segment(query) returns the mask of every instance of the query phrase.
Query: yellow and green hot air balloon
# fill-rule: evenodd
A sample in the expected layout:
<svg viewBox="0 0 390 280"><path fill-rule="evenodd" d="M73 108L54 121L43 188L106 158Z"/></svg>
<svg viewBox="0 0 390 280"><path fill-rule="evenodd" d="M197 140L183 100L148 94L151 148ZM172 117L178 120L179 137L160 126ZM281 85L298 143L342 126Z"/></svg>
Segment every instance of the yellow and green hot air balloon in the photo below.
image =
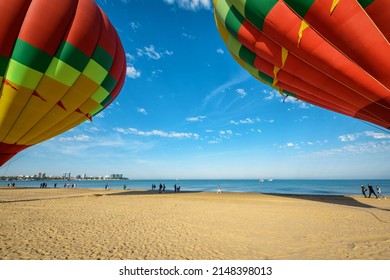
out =
<svg viewBox="0 0 390 280"><path fill-rule="evenodd" d="M20 151L57 135L91 118L105 108L115 99L122 87L125 79L126 63L123 47L116 31L103 11L91 0L0 0L0 166Z"/></svg>
<svg viewBox="0 0 390 280"><path fill-rule="evenodd" d="M242 67L259 80L273 87L286 96L292 96L312 104L376 124L390 130L390 0L214 0L215 18L219 33L233 56Z"/></svg>

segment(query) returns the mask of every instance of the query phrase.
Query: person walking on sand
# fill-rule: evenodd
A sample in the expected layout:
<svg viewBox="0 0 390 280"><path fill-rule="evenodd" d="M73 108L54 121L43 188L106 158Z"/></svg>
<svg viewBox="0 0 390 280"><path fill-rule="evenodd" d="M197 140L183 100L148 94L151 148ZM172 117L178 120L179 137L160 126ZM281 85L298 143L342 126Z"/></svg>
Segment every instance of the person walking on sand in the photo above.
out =
<svg viewBox="0 0 390 280"><path fill-rule="evenodd" d="M366 199L367 197L366 193L367 189L362 183L361 187L362 193L363 194Z"/></svg>
<svg viewBox="0 0 390 280"><path fill-rule="evenodd" d="M217 194L218 192L218 194L222 192L221 189L220 185L218 185Z"/></svg>
<svg viewBox="0 0 390 280"><path fill-rule="evenodd" d="M386 199L386 197L384 197L381 190L379 186L376 186L377 194L379 199L381 197Z"/></svg>
<svg viewBox="0 0 390 280"><path fill-rule="evenodd" d="M374 194L377 199L378 197L374 191L374 190L371 184L368 184L369 194L368 198L370 198L372 193L373 194Z"/></svg>

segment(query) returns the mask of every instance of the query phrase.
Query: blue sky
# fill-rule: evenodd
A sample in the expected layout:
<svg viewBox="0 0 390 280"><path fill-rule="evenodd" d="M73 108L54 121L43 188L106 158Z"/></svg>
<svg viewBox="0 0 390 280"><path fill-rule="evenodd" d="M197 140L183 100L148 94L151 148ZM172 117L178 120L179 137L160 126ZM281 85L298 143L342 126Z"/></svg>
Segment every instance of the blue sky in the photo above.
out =
<svg viewBox="0 0 390 280"><path fill-rule="evenodd" d="M212 3L208 0L96 0L97 4L104 10L116 28L122 40L127 58L127 75L124 87L116 100L104 111L89 121L61 135L26 150L0 168L0 175L31 175L41 172L51 175L59 175L68 170L74 175L85 173L92 176L120 173L131 179L160 179L233 178L390 178L390 134L361 121L329 111L289 98L283 102L283 97L269 87L260 83L244 71L229 54L215 27Z"/></svg>

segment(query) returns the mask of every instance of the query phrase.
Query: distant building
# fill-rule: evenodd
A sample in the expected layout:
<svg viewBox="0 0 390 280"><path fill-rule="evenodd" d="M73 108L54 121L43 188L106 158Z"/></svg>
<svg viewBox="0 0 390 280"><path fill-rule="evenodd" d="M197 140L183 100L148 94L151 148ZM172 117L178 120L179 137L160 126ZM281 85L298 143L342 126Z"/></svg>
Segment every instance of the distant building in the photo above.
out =
<svg viewBox="0 0 390 280"><path fill-rule="evenodd" d="M123 178L123 174L111 174L110 179L122 179Z"/></svg>
<svg viewBox="0 0 390 280"><path fill-rule="evenodd" d="M63 178L66 179L70 179L71 175L71 172L63 172Z"/></svg>

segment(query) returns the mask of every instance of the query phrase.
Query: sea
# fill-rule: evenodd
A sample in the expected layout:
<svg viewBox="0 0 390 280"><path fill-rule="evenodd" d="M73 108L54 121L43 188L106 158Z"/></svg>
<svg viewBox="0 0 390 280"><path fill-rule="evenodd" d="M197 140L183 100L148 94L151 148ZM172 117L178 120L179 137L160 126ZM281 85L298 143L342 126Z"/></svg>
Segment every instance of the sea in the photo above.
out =
<svg viewBox="0 0 390 280"><path fill-rule="evenodd" d="M39 188L42 183L46 183L48 188L54 188L55 183L57 188L63 188L68 184L75 184L76 188L91 189L104 189L107 184L109 189L122 190L126 185L126 190L151 190L153 184L157 186L157 190L160 184L165 184L166 190L173 191L175 184L180 185L180 191L209 192L216 192L219 184L223 192L249 192L271 194L298 194L321 195L335 195L342 196L361 195L361 185L371 184L374 188L378 185L381 189L383 195L390 195L390 179L324 179L322 180L304 179L215 179L211 180L207 179L203 180L199 179L195 180L181 180L177 179L171 180L164 179L158 180L71 180L67 181L59 180L9 181L0 181L0 186L6 186L15 182L15 187L28 187Z"/></svg>

